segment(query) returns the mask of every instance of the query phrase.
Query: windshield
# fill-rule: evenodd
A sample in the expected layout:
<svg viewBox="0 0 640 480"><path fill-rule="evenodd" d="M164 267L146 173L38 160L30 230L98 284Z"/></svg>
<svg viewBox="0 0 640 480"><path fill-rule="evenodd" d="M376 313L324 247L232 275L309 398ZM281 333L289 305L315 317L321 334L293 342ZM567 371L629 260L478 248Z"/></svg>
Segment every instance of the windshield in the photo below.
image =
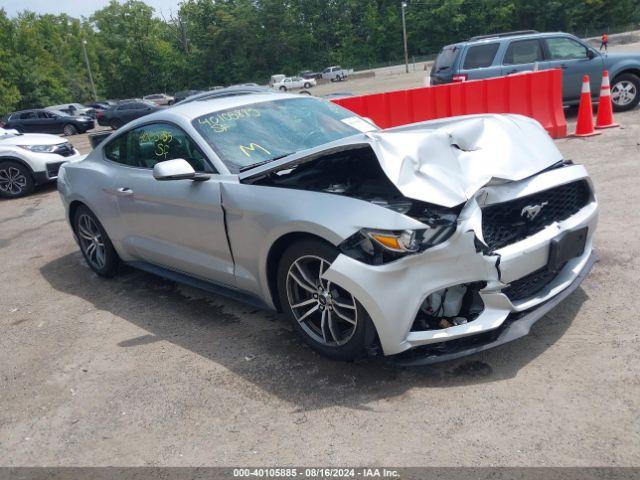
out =
<svg viewBox="0 0 640 480"><path fill-rule="evenodd" d="M230 169L235 172L303 150L311 148L368 130L376 130L373 126L346 110L330 102L311 98L284 99L253 104L209 113L193 120L193 125Z"/></svg>

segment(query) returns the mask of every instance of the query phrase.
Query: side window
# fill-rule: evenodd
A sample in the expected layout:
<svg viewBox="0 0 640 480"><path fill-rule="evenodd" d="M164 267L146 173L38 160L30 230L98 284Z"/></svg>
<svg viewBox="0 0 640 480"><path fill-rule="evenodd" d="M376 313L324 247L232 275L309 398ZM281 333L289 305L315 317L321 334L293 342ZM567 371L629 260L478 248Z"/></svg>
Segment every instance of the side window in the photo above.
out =
<svg viewBox="0 0 640 480"><path fill-rule="evenodd" d="M490 44L473 46L468 49L463 66L464 69L471 69L488 67L492 64L498 49L499 45L498 43L492 43Z"/></svg>
<svg viewBox="0 0 640 480"><path fill-rule="evenodd" d="M53 116L51 113L44 111L39 111L38 114L38 118L45 119L53 118Z"/></svg>
<svg viewBox="0 0 640 480"><path fill-rule="evenodd" d="M129 104L129 109L136 110L140 110L145 109L150 106L150 105L143 103L131 103L133 104Z"/></svg>
<svg viewBox="0 0 640 480"><path fill-rule="evenodd" d="M169 124L160 123L142 126L127 133L126 156L136 166L146 168L153 168L155 164L163 161L180 158L186 160L198 172L211 172L211 168L207 163L202 154L190 138L179 128Z"/></svg>
<svg viewBox="0 0 640 480"><path fill-rule="evenodd" d="M29 111L31 112L26 112L21 114L20 119L24 120L29 119L35 119L36 117L36 116L35 112Z"/></svg>
<svg viewBox="0 0 640 480"><path fill-rule="evenodd" d="M124 104L117 106L116 109L117 110L119 111L126 110L130 109L130 104Z"/></svg>
<svg viewBox="0 0 640 480"><path fill-rule="evenodd" d="M103 151L106 158L114 162L130 166L139 166L135 163L135 159L128 157L127 152L127 142L129 134L124 134L106 144Z"/></svg>
<svg viewBox="0 0 640 480"><path fill-rule="evenodd" d="M540 42L536 39L529 40L515 41L510 44L505 55L503 63L506 65L512 65L525 64L543 61L543 56Z"/></svg>
<svg viewBox="0 0 640 480"><path fill-rule="evenodd" d="M587 51L586 47L571 39L567 38L551 38L546 40L550 55L552 60L581 59L587 58Z"/></svg>

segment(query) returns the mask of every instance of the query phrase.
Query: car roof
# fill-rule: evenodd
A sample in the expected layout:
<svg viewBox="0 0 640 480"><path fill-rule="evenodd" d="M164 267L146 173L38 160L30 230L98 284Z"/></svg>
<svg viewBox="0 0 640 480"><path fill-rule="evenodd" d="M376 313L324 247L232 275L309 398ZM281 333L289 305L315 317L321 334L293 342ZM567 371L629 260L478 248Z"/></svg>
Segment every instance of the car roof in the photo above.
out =
<svg viewBox="0 0 640 480"><path fill-rule="evenodd" d="M250 94L259 93L270 93L274 91L269 88L265 87L245 85L238 85L214 90L206 91L192 95L177 103L176 105L209 99L220 98Z"/></svg>
<svg viewBox="0 0 640 480"><path fill-rule="evenodd" d="M304 98L314 98L309 96L301 97L300 95L273 93L239 95L192 102L181 104L177 104L170 108L160 110L133 121L131 125L148 122L152 120L174 120L177 116L190 121L203 115L231 108L245 106L269 101Z"/></svg>
<svg viewBox="0 0 640 480"><path fill-rule="evenodd" d="M450 45L447 47L467 45L474 45L488 43L493 43L497 41L507 41L527 39L542 38L561 35L566 36L572 36L565 32L550 32L524 33L515 32L512 34L495 34L495 36L484 35L480 38L473 37L466 41Z"/></svg>

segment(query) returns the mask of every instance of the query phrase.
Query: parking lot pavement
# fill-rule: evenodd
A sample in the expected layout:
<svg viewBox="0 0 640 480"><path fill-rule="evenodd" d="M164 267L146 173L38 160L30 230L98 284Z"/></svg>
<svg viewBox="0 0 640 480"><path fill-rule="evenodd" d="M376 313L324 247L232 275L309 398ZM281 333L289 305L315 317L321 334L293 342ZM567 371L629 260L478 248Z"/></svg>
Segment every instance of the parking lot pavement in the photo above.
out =
<svg viewBox="0 0 640 480"><path fill-rule="evenodd" d="M566 157L588 166L602 207L596 247L601 259L581 288L536 324L530 335L511 344L451 363L416 369L398 369L377 358L348 365L325 360L303 346L280 316L182 286L130 269L111 280L100 279L87 268L73 240L54 186L49 186L24 199L0 202L0 366L0 464L5 465L434 465L631 466L640 464L640 335L640 237L640 188L640 109L615 117L625 128L609 130L599 137L558 140L559 147Z"/></svg>
<svg viewBox="0 0 640 480"><path fill-rule="evenodd" d="M90 132L82 134L74 135L66 137L74 146L81 153L85 154L89 153L92 149L89 136L92 134L102 132L109 132L113 130L109 127L98 126L90 131Z"/></svg>

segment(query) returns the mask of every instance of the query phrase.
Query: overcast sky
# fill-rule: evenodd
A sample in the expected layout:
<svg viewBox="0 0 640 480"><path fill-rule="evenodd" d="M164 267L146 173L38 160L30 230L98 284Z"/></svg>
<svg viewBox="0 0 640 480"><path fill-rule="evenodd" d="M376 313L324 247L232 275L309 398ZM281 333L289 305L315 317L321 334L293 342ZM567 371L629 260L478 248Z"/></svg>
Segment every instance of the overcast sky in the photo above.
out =
<svg viewBox="0 0 640 480"><path fill-rule="evenodd" d="M107 5L110 0L0 0L0 8L4 8L10 17L14 16L19 12L25 10L34 11L38 13L55 13L53 14L65 13L74 17L78 17L83 16L87 17L97 10ZM145 3L155 8L157 16L161 10L167 17L171 11L175 12L178 7L179 0L144 0Z"/></svg>

